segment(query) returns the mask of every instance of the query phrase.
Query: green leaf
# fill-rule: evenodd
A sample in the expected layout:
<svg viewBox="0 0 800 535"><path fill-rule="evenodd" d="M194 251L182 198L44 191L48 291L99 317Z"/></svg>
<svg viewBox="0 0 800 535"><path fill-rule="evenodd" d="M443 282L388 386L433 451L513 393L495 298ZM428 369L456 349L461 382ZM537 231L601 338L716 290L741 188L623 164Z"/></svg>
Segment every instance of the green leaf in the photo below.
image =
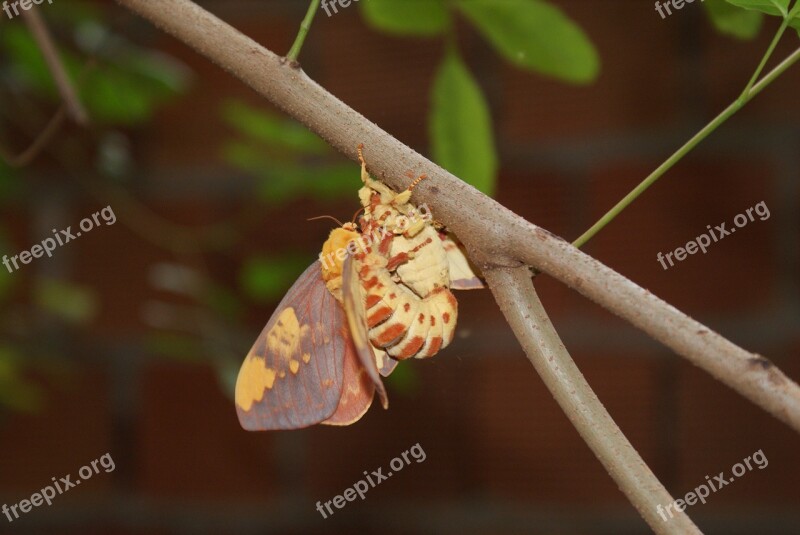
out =
<svg viewBox="0 0 800 535"><path fill-rule="evenodd" d="M329 150L328 146L317 136L300 123L292 120L279 118L272 114L238 101L229 101L223 106L222 113L223 119L246 137L277 149L294 151L310 155L328 154Z"/></svg>
<svg viewBox="0 0 800 535"><path fill-rule="evenodd" d="M456 5L503 57L519 67L574 83L587 83L593 81L599 73L600 61L594 46L584 32L558 8L540 0L459 0Z"/></svg>
<svg viewBox="0 0 800 535"><path fill-rule="evenodd" d="M248 296L255 301L264 302L274 301L281 297L302 272L309 266L308 256L296 255L286 255L278 257L266 257L260 256L248 258L245 262L239 277L240 284Z"/></svg>
<svg viewBox="0 0 800 535"><path fill-rule="evenodd" d="M450 23L450 15L442 0L363 0L361 4L361 13L368 25L378 30L393 34L403 35L432 36L440 34L447 29Z"/></svg>
<svg viewBox="0 0 800 535"><path fill-rule="evenodd" d="M800 34L800 3L797 3L793 9L789 14L792 15L792 19L790 21L789 26L797 30L799 36Z"/></svg>
<svg viewBox="0 0 800 535"><path fill-rule="evenodd" d="M787 17L790 0L727 0L730 4L750 10L760 11L760 12L775 16Z"/></svg>
<svg viewBox="0 0 800 535"><path fill-rule="evenodd" d="M41 309L57 316L66 321L74 323L86 323L95 316L98 307L96 297L92 290L67 282L54 279L43 278L37 280L33 291L34 302Z"/></svg>
<svg viewBox="0 0 800 535"><path fill-rule="evenodd" d="M434 158L436 162L478 189L490 195L494 192L496 180L497 162L489 109L480 88L455 52L451 50L446 56L438 71L433 87L432 106L429 116L429 125Z"/></svg>
<svg viewBox="0 0 800 535"><path fill-rule="evenodd" d="M705 0L704 4L710 19L717 30L724 34L732 36L739 39L748 40L753 38L759 33L763 20L763 14L756 11L741 9L732 5L725 0Z"/></svg>

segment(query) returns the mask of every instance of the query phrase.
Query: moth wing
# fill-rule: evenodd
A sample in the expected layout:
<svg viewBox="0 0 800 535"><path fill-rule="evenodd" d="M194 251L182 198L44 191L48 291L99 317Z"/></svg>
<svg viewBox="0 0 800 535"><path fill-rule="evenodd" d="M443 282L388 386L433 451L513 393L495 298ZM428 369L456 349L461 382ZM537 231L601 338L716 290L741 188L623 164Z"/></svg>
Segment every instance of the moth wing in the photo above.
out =
<svg viewBox="0 0 800 535"><path fill-rule="evenodd" d="M358 274L354 266L352 255L347 255L344 261L342 272L342 294L345 313L355 349L361 364L372 381L379 396L383 407L388 409L388 398L376 364L376 357L368 337L366 313Z"/></svg>
<svg viewBox="0 0 800 535"><path fill-rule="evenodd" d="M451 234L440 234L443 244L449 266L451 283L450 288L457 290L466 290L481 289L485 286L475 273L463 249L463 245Z"/></svg>
<svg viewBox="0 0 800 535"><path fill-rule="evenodd" d="M273 314L244 360L237 379L235 394L236 409L240 423L245 430L297 429L313 425L329 418L336 410L341 398L345 357L347 350L347 329L344 312L339 303L328 290L322 278L318 260L304 272L290 289Z"/></svg>
<svg viewBox="0 0 800 535"><path fill-rule="evenodd" d="M373 401L375 390L375 385L360 360L351 337L348 331L345 337L347 342L345 349L342 394L334 415L320 423L328 425L346 426L356 422L366 413Z"/></svg>
<svg viewBox="0 0 800 535"><path fill-rule="evenodd" d="M389 355L383 350L373 347L373 350L375 354L377 367L381 376L388 377L393 372L399 361Z"/></svg>

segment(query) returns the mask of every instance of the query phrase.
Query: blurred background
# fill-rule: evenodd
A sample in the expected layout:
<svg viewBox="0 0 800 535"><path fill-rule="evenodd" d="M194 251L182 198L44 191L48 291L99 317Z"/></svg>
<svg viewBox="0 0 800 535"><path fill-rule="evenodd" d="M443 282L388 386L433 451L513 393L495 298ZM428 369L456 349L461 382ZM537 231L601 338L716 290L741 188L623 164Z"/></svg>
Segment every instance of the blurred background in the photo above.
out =
<svg viewBox="0 0 800 535"><path fill-rule="evenodd" d="M388 381L391 409L373 408L352 427L265 433L244 433L237 421L231 394L241 361L287 289L318 253L333 223L309 218L327 214L348 221L358 206L359 169L218 67L114 3L58 0L35 7L45 18L92 120L88 129L65 123L42 151L19 168L0 162L0 250L11 257L110 205L117 218L11 273L0 271L0 503L11 505L109 452L116 466L10 523L0 515L0 533L119 534L372 533L605 534L650 532L579 437L527 361L488 292L460 293L457 341L431 361L402 363ZM721 1L690 4L662 20L649 1L553 0L574 34L565 43L545 31L567 23L557 18L530 30L546 58L512 55L470 7L446 18L426 0L393 14L363 0L329 17L319 11L300 58L305 71L327 89L400 140L450 168L522 216L571 241L742 91L778 26L777 20L734 9ZM800 109L797 105L800 67L791 69L668 174L585 247L585 251L743 347L766 356L795 380L800 380ZM800 529L800 436L641 333L544 274L535 280L543 301L572 356L624 432L676 498L761 449L769 466L748 473L687 511L706 533L797 533ZM6 156L23 153L59 108L60 100L44 61L23 20L0 15L0 143ZM219 1L197 2L278 54L287 52L309 4L302 0ZM427 460L413 464L325 520L315 508L419 442ZM771 214L665 271L655 259L764 200ZM791 30L774 53L777 61L797 47L797 33ZM472 134L448 146L447 131Z"/></svg>

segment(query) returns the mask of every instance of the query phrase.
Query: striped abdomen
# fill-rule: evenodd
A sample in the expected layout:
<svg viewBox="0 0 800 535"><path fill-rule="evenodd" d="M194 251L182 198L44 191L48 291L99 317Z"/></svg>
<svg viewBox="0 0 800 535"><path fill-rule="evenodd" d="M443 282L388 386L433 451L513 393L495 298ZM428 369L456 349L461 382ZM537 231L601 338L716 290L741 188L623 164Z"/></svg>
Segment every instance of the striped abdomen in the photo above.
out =
<svg viewBox="0 0 800 535"><path fill-rule="evenodd" d="M391 356L399 360L415 357L424 358L433 356L451 342L454 335L457 316L457 301L448 288L443 287L434 289L427 297L421 298L405 286L394 281L385 265L385 259L375 254L357 255L360 282L364 291L366 309L368 333L370 340L375 346L383 349Z"/></svg>

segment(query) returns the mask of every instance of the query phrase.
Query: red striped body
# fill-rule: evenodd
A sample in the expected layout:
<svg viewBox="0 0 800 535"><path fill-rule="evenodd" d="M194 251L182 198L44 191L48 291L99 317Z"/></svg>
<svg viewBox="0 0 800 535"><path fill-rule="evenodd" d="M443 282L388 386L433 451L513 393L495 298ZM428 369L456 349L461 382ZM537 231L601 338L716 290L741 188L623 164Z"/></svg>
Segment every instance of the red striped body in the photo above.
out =
<svg viewBox="0 0 800 535"><path fill-rule="evenodd" d="M439 233L428 211L419 209L410 203L411 188L398 194L381 182L370 178L362 158L362 180L364 184L358 194L364 211L357 228L352 223L334 231L323 247L323 256L332 260L345 243L359 279L366 316L368 338L375 348L383 350L396 360L432 357L453 341L459 306L450 289L453 279L451 268L453 256L464 261L459 263L459 277L467 276L473 287L480 287L480 283L468 266L466 259L450 239ZM329 290L339 298L341 264L340 260L326 273L324 260L323 269Z"/></svg>
<svg viewBox="0 0 800 535"><path fill-rule="evenodd" d="M364 294L369 338L373 345L384 350L391 356L399 360L415 357L420 358L432 357L453 340L457 315L457 301L448 288L438 287L423 299L403 284L394 280L391 273L386 267L386 258L374 253L355 255L358 272Z"/></svg>

